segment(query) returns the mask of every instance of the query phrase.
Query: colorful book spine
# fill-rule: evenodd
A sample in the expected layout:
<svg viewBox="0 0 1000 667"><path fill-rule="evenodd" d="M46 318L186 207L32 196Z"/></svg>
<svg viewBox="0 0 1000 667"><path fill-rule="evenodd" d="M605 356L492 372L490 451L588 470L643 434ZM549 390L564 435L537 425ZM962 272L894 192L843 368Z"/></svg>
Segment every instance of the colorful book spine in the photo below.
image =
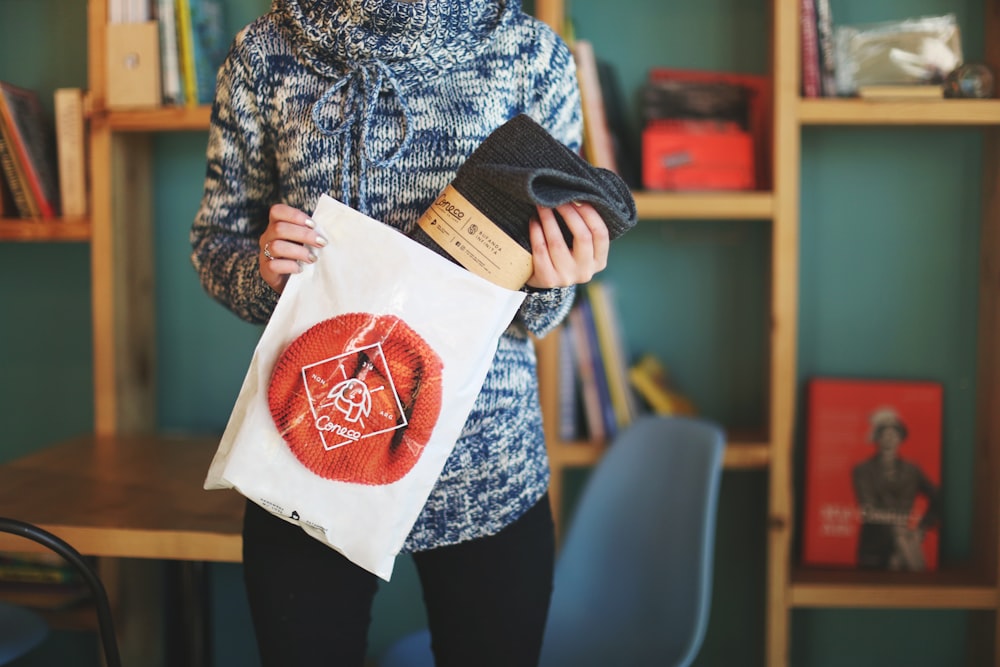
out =
<svg viewBox="0 0 1000 667"><path fill-rule="evenodd" d="M821 87L816 9L814 4L815 0L800 0L801 78L801 93L804 98L815 98L821 96Z"/></svg>
<svg viewBox="0 0 1000 667"><path fill-rule="evenodd" d="M185 100L179 60L178 35L178 29L175 0L157 0L157 18L159 22L160 30L161 65L161 80L163 99L163 104L183 104Z"/></svg>
<svg viewBox="0 0 1000 667"><path fill-rule="evenodd" d="M618 428L623 428L632 421L636 410L634 397L629 384L627 356L625 352L615 305L609 291L611 287L600 281L590 281L584 288L592 310L600 355L606 374L609 393Z"/></svg>
<svg viewBox="0 0 1000 667"><path fill-rule="evenodd" d="M3 124L7 146L24 177L24 183L42 218L55 218L59 213L59 191L53 127L46 122L43 110L35 92L0 81L0 120Z"/></svg>
<svg viewBox="0 0 1000 667"><path fill-rule="evenodd" d="M0 122L0 166L11 194L18 216L22 218L38 218L40 215L27 189L25 179L18 165L8 144L6 131Z"/></svg>
<svg viewBox="0 0 1000 667"><path fill-rule="evenodd" d="M836 82L836 61L832 13L829 0L816 0L817 32L820 69L820 85L822 97L837 97Z"/></svg>
<svg viewBox="0 0 1000 667"><path fill-rule="evenodd" d="M580 436L580 428L579 376L577 371L573 337L572 333L568 325L563 325L558 329L559 343L558 369L559 411L558 419L559 429L559 438L565 442L576 441Z"/></svg>
<svg viewBox="0 0 1000 667"><path fill-rule="evenodd" d="M603 440L606 436L600 395L597 385L594 361L592 357L587 330L588 326L584 320L585 316L578 304L571 309L568 318L568 322L573 338L572 348L576 359L580 382L580 388L585 420L589 438L593 440Z"/></svg>
<svg viewBox="0 0 1000 667"><path fill-rule="evenodd" d="M87 196L85 125L83 103L83 91L79 88L59 88L54 93L55 124L60 194L63 217L81 217L86 215L88 209Z"/></svg>
<svg viewBox="0 0 1000 667"><path fill-rule="evenodd" d="M605 437L611 440L618 432L618 422L612 402L607 370L602 359L595 321L592 306L588 299L584 298L579 301L577 307L581 312L585 327L586 343L588 345L597 389L600 403L600 414L604 428Z"/></svg>
<svg viewBox="0 0 1000 667"><path fill-rule="evenodd" d="M223 4L217 0L188 0L191 31L193 68L197 93L197 103L204 105L212 104L214 100L217 73L223 62L229 46L229 36L225 27Z"/></svg>
<svg viewBox="0 0 1000 667"><path fill-rule="evenodd" d="M584 125L584 154L587 160L595 166L617 172L618 168L613 141L608 124L595 54L591 43L585 40L576 40L572 48L577 71Z"/></svg>
<svg viewBox="0 0 1000 667"><path fill-rule="evenodd" d="M176 0L175 8L176 12L179 64L182 88L186 106L197 106L198 98L197 81L195 71L194 44L193 28L191 18L191 8L189 0Z"/></svg>

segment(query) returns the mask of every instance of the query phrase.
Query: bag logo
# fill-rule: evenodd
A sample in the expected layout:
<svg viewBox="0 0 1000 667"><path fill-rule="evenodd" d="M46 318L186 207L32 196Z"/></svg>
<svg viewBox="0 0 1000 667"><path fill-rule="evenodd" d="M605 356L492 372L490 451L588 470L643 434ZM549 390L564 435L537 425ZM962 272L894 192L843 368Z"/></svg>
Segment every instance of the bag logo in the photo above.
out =
<svg viewBox="0 0 1000 667"><path fill-rule="evenodd" d="M406 427L408 422L397 394L380 343L362 349L342 354L302 368L302 383L309 400L314 425L325 450L329 450L357 442L362 439ZM373 394L391 392L391 400L381 401L378 409L373 411ZM385 369L375 374L376 368ZM370 386L370 378L376 380Z"/></svg>

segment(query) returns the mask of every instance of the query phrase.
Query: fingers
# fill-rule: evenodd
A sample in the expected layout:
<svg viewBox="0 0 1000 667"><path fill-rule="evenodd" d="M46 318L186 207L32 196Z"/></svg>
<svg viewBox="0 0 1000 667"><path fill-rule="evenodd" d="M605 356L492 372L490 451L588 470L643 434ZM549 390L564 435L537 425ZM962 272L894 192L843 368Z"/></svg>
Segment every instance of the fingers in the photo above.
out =
<svg viewBox="0 0 1000 667"><path fill-rule="evenodd" d="M608 230L599 213L591 205L571 203L560 206L554 209L538 207L538 221L533 221L529 227L529 236L532 246L534 272L527 284L537 288L560 287L588 282L597 273L606 268L610 242ZM572 235L572 244L567 244L557 218L557 212Z"/></svg>
<svg viewBox="0 0 1000 667"><path fill-rule="evenodd" d="M315 223L303 211L284 204L277 204L270 208L268 226L258 240L260 250L258 258L261 275L268 284L278 292L282 291L289 275L300 272L303 264L314 263L318 257L316 250L326 245L328 241L315 230Z"/></svg>

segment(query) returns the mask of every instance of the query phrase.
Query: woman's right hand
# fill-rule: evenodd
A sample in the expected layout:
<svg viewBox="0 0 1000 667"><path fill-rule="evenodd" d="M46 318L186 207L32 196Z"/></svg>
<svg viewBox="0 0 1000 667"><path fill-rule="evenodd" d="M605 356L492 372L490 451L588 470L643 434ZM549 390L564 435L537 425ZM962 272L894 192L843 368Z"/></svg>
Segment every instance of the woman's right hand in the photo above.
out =
<svg viewBox="0 0 1000 667"><path fill-rule="evenodd" d="M314 249L321 248L327 244L327 240L315 231L315 224L305 212L284 204L276 204L269 210L269 224L259 239L260 252L258 258L261 277L277 292L281 294L290 275L301 272L303 263L307 264L315 262L318 257Z"/></svg>

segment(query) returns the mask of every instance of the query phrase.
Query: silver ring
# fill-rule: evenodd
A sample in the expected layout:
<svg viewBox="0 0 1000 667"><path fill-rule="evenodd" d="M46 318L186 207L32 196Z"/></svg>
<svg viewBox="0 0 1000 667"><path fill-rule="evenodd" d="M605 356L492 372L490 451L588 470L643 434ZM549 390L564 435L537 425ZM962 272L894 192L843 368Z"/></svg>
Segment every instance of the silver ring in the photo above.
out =
<svg viewBox="0 0 1000 667"><path fill-rule="evenodd" d="M270 253L269 248L269 242L267 242L264 247L263 249L263 253L266 258L270 261L274 259L274 256Z"/></svg>

